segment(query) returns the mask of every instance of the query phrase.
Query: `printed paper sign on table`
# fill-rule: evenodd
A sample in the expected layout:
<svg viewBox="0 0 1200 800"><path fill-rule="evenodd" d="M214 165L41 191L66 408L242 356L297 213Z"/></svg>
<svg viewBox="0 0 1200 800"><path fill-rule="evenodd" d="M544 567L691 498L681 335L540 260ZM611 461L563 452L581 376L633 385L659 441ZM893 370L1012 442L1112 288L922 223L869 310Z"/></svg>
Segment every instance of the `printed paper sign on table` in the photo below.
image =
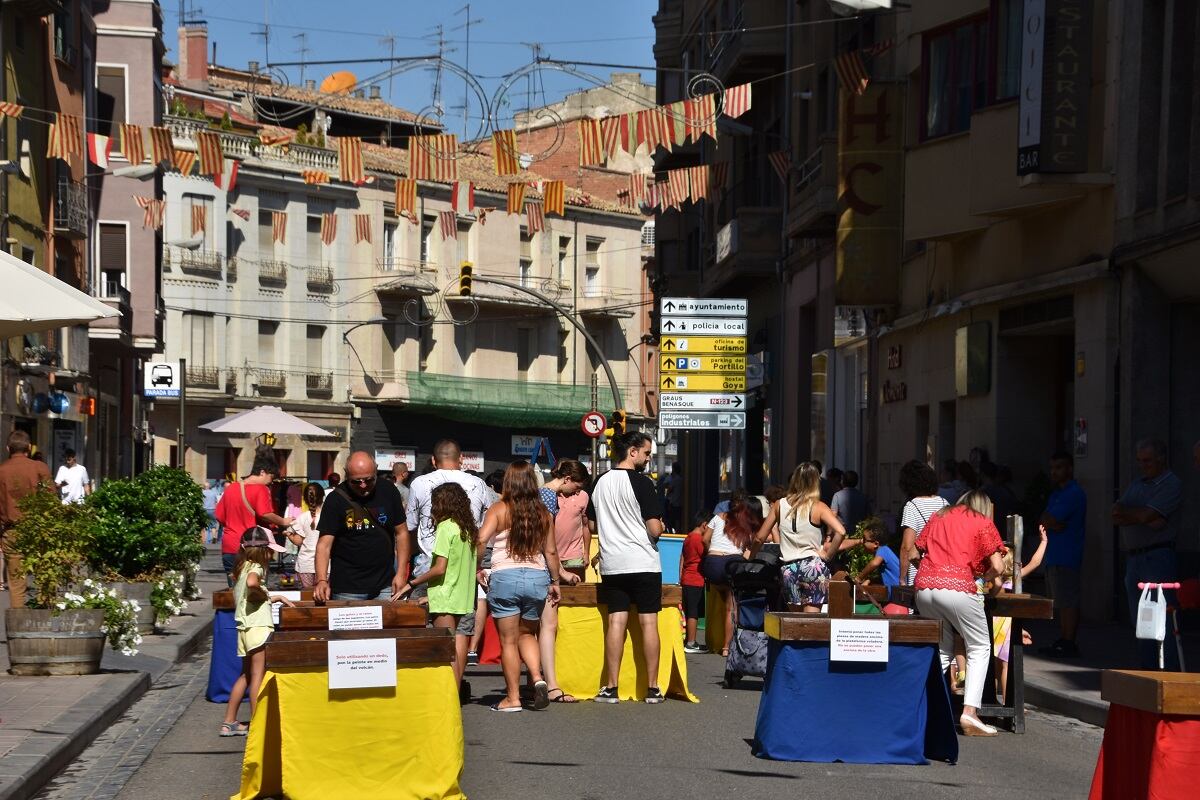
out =
<svg viewBox="0 0 1200 800"><path fill-rule="evenodd" d="M382 606L363 606L361 607L329 607L328 612L328 630L378 630L383 628Z"/></svg>
<svg viewBox="0 0 1200 800"><path fill-rule="evenodd" d="M396 663L396 639L392 638L374 639L330 640L328 644L328 663L329 689L392 687L397 686Z"/></svg>
<svg viewBox="0 0 1200 800"><path fill-rule="evenodd" d="M830 624L830 661L839 661L888 663L889 623L885 620L831 619Z"/></svg>
<svg viewBox="0 0 1200 800"><path fill-rule="evenodd" d="M301 591L278 591L271 593L275 596L279 596L284 597L294 602L301 600ZM283 604L276 602L271 603L272 613L272 619L275 626L280 625L280 609Z"/></svg>

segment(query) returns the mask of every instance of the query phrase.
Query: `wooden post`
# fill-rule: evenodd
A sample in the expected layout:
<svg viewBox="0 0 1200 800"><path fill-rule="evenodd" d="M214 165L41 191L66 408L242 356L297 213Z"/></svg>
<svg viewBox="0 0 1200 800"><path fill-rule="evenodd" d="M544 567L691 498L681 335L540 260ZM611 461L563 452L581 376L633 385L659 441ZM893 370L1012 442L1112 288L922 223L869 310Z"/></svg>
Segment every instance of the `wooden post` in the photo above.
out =
<svg viewBox="0 0 1200 800"><path fill-rule="evenodd" d="M829 581L828 586L828 617L833 618L847 618L852 617L854 608L850 584L846 581Z"/></svg>

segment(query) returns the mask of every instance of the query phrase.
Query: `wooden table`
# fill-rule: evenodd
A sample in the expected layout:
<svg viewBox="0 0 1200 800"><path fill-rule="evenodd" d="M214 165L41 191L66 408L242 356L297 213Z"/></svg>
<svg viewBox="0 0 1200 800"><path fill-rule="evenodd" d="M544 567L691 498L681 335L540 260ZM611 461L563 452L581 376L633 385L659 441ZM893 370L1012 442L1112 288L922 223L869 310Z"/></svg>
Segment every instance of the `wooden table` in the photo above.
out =
<svg viewBox="0 0 1200 800"><path fill-rule="evenodd" d="M329 609L343 607L381 606L383 629L399 628L426 627L428 616L425 607L414 602L404 601L331 601L319 606L314 603L302 601L291 607L286 606L280 607L280 618L279 631L298 631L327 630L329 626Z"/></svg>
<svg viewBox="0 0 1200 800"><path fill-rule="evenodd" d="M580 583L573 585L560 585L561 600L559 606L593 606L599 604L598 591L600 584L594 583ZM661 602L663 607L676 606L682 604L682 587L677 584L662 584Z"/></svg>
<svg viewBox="0 0 1200 800"><path fill-rule="evenodd" d="M214 591L211 595L213 610L235 610L236 606L233 589L221 589L223 590ZM300 590L301 601L312 601L312 589ZM294 590L280 590L283 591L296 591Z"/></svg>
<svg viewBox="0 0 1200 800"><path fill-rule="evenodd" d="M1023 621L1030 619L1053 619L1052 599L1026 594L1001 593L987 598L985 602L989 633L992 629L992 617L1010 617L1012 621L1009 650L1009 663L1006 695L1002 704L997 700L996 691L995 658L990 659L987 677L984 687L983 701L979 709L979 716L1007 719L1012 719L1011 728L1014 733L1023 734L1025 730L1023 663Z"/></svg>

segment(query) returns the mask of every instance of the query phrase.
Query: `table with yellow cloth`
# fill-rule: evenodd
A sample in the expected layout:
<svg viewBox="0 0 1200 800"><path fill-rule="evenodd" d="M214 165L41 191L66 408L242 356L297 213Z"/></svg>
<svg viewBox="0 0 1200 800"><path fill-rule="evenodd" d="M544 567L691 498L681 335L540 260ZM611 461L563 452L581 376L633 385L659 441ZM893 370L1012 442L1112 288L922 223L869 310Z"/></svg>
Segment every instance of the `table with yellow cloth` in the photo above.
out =
<svg viewBox="0 0 1200 800"><path fill-rule="evenodd" d="M425 800L466 798L459 785L464 756L464 740L458 691L450 664L399 664L396 688L328 690L328 671L320 666L267 670L247 739L239 792L231 800L246 800L267 796L285 796L291 800L326 800L345 797Z"/></svg>

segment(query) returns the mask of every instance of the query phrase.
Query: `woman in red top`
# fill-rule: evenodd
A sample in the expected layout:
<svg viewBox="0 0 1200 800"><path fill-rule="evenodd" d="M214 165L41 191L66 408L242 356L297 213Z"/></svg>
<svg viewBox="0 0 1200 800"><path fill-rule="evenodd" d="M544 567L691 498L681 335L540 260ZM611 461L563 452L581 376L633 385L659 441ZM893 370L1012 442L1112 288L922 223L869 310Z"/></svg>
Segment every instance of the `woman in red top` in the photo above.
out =
<svg viewBox="0 0 1200 800"><path fill-rule="evenodd" d="M256 449L255 457L250 474L240 481L227 484L214 512L215 518L224 526L221 539L223 564L229 586L233 585L232 573L240 547L242 535L245 530L260 524L288 528L293 524L293 519L280 516L274 512L270 490L271 483L279 472L278 463L271 447L262 446Z"/></svg>
<svg viewBox="0 0 1200 800"><path fill-rule="evenodd" d="M989 583L991 593L1000 590L999 575L1004 571L1001 558L1002 540L992 520L993 503L983 491L975 490L963 495L958 504L934 514L916 539L915 546L923 555L915 580L918 609L922 615L941 620L940 661L944 672L954 658L954 633L958 632L966 642L967 668L963 714L959 720L964 734L971 736L994 736L997 729L980 721L976 713L981 701L991 649L991 637L976 579L980 575Z"/></svg>

